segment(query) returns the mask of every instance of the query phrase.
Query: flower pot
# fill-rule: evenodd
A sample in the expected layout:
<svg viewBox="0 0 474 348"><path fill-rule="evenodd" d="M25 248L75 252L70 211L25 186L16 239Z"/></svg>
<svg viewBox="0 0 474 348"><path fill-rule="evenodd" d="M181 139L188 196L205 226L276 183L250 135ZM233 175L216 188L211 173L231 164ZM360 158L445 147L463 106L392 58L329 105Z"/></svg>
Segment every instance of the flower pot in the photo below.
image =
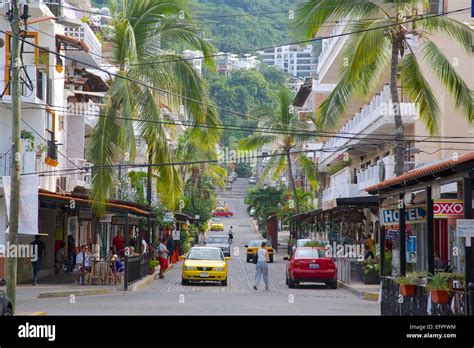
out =
<svg viewBox="0 0 474 348"><path fill-rule="evenodd" d="M400 284L400 289L403 296L408 297L414 297L415 293L416 285L412 284Z"/></svg>
<svg viewBox="0 0 474 348"><path fill-rule="evenodd" d="M433 303L442 304L446 304L449 302L449 298L448 291L444 290L432 290L430 291L432 300Z"/></svg>

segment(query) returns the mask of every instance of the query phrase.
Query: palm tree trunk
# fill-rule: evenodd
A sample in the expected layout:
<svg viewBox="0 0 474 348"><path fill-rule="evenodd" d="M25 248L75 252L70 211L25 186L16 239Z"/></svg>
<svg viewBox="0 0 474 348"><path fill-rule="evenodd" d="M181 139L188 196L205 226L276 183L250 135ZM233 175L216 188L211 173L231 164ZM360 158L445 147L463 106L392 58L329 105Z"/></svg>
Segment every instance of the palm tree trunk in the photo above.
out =
<svg viewBox="0 0 474 348"><path fill-rule="evenodd" d="M404 153L405 149L403 141L404 137L404 128L401 115L399 95L397 82L397 78L399 61L398 57L399 53L399 42L397 37L394 37L392 44L391 61L390 88L392 103L395 126L395 166L394 171L396 176L400 176L404 171Z"/></svg>
<svg viewBox="0 0 474 348"><path fill-rule="evenodd" d="M300 213L299 204L297 197L297 195L295 183L292 171L292 165L290 153L289 151L286 151L287 160L288 164L289 177L292 189L295 202L296 210L297 214L299 214Z"/></svg>

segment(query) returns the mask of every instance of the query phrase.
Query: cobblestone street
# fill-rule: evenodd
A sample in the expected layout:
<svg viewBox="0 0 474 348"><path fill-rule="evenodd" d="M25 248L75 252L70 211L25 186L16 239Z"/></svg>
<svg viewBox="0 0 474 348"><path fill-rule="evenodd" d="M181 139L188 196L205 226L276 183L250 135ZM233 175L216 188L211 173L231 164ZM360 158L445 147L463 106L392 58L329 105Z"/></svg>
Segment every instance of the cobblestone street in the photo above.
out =
<svg viewBox="0 0 474 348"><path fill-rule="evenodd" d="M101 314L206 315L284 315L379 315L379 303L361 299L341 287L336 290L328 289L323 285L304 284L295 289L289 289L285 283L285 270L286 262L283 258L286 250L281 250L275 257L273 263L269 265L270 290L265 292L263 282L257 292L252 288L255 275L255 264L246 262L244 246L252 239L260 239L243 204L244 193L247 187L246 179L239 179L234 183L232 191L221 195L220 200L227 202L235 217L224 219L225 232L208 232L210 236L227 234L228 227L233 226L234 232L234 241L232 245L232 258L229 262L229 282L227 287L211 283L196 283L185 286L181 285L181 262L175 265L166 275L164 279L154 281L147 287L141 290L124 293L119 291L106 295L76 297L75 303L70 303L70 298L34 299L26 299L19 301L18 312L46 311L49 315L58 314L74 315L85 314Z"/></svg>

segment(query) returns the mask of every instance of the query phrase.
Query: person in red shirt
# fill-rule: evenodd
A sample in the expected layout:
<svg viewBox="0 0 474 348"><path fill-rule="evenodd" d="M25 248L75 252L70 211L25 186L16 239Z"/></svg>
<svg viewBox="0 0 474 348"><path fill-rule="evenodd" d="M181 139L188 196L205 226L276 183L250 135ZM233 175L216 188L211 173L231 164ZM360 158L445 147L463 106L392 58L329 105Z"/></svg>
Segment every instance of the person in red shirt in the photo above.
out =
<svg viewBox="0 0 474 348"><path fill-rule="evenodd" d="M124 256L125 243L125 239L123 234L123 230L119 230L118 233L118 235L114 237L112 241L112 245L120 256Z"/></svg>

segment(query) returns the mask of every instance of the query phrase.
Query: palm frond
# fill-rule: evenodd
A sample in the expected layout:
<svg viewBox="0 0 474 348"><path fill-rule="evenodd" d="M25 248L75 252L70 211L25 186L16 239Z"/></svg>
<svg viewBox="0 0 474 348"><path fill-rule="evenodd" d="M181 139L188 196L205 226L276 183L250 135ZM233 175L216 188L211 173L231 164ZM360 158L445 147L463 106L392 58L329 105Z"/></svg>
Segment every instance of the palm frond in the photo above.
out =
<svg viewBox="0 0 474 348"><path fill-rule="evenodd" d="M310 185L313 189L313 190L317 190L318 184L317 172L316 168L315 163L304 154L299 154L297 158L299 165L304 176L307 178Z"/></svg>
<svg viewBox="0 0 474 348"><path fill-rule="evenodd" d="M382 7L372 1L364 0L355 0L351 1L343 0L308 0L299 6L296 12L295 20L293 26L296 31L300 32L303 38L312 39L320 29L323 24L331 18L336 19L347 17L354 19L362 18L375 17L383 11Z"/></svg>
<svg viewBox="0 0 474 348"><path fill-rule="evenodd" d="M466 51L470 51L472 46L472 31L465 25L454 19L450 18L446 16L440 16L426 15L424 19L416 22L417 28L425 30L433 34L439 33L451 38L455 40L461 44Z"/></svg>
<svg viewBox="0 0 474 348"><path fill-rule="evenodd" d="M431 135L438 133L438 121L441 115L439 106L435 96L429 84L425 79L416 58L413 53L410 53L405 55L401 61L399 66L400 80L408 96L413 102L417 104L419 111L419 116L426 126Z"/></svg>
<svg viewBox="0 0 474 348"><path fill-rule="evenodd" d="M90 192L90 197L92 200L92 208L97 216L103 216L106 209L106 202L109 197L109 193L113 186L115 175L110 166L114 164L119 152L119 138L120 130L119 123L112 117L99 117L99 118L90 138L87 151L89 157L95 166L92 171L91 180L92 188ZM105 116L113 116L114 112L112 109L101 110L101 114Z"/></svg>
<svg viewBox="0 0 474 348"><path fill-rule="evenodd" d="M454 98L456 108L460 108L465 114L469 123L472 124L474 121L474 113L473 92L462 78L456 71L449 60L442 53L434 42L428 41L422 49L423 59L429 64L427 64L438 78L451 94Z"/></svg>
<svg viewBox="0 0 474 348"><path fill-rule="evenodd" d="M238 149L243 150L253 150L257 149L262 146L273 143L277 140L277 137L273 135L264 135L254 134L247 138L242 139L240 140L238 145Z"/></svg>

